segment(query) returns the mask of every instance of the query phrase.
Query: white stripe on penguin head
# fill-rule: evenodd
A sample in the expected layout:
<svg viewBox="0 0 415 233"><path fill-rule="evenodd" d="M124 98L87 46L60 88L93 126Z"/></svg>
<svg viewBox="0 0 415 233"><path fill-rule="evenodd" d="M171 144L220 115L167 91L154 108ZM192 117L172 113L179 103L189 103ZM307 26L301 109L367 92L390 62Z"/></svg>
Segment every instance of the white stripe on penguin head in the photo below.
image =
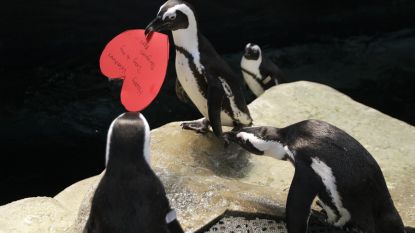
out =
<svg viewBox="0 0 415 233"><path fill-rule="evenodd" d="M144 136L143 151L143 155L147 163L150 165L151 160L150 145L150 128L147 121L144 116L140 113L138 113L138 115L144 126ZM124 113L114 119L109 128L107 136L106 154L105 161L105 165L106 167L108 163L111 144L111 139L115 122L120 118L126 114Z"/></svg>
<svg viewBox="0 0 415 233"><path fill-rule="evenodd" d="M144 125L145 130L143 131L145 132L144 137L143 154L146 161L151 168L150 164L151 160L150 143L151 138L150 135L150 128L148 123L145 117L141 113L137 113L139 114L139 117L142 121Z"/></svg>
<svg viewBox="0 0 415 233"><path fill-rule="evenodd" d="M120 115L115 119L113 120L109 128L107 136L106 152L105 161L105 166L107 166L109 158L110 149L111 143L111 139L113 131L113 127L114 127L116 121L120 118L126 114L124 113Z"/></svg>
<svg viewBox="0 0 415 233"><path fill-rule="evenodd" d="M245 132L241 132L237 134L237 138L243 139L245 142L248 141L257 149L264 152L264 155L272 157L280 160L284 158L287 153L286 150L282 144L277 141L273 141L269 140L269 141L259 138L253 134ZM287 149L288 151L288 146Z"/></svg>
<svg viewBox="0 0 415 233"><path fill-rule="evenodd" d="M190 53L193 57L193 61L197 69L202 75L204 67L200 62L200 57L199 44L197 24L196 18L194 13L192 9L187 5L182 3L174 6L168 9L163 15L163 19L169 15L177 11L178 10L184 14L185 14L188 20L188 28L180 29L172 31L174 41L175 45L183 48Z"/></svg>

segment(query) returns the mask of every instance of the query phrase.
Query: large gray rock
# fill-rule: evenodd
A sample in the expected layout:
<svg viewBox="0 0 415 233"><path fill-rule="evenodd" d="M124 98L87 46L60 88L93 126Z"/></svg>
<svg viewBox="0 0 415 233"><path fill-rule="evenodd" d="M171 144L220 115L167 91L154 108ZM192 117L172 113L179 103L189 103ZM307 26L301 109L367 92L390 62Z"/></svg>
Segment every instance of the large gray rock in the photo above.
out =
<svg viewBox="0 0 415 233"><path fill-rule="evenodd" d="M152 165L164 184L172 205L177 209L178 217L186 231L190 232L199 228L228 209L281 215L293 173L293 169L288 162L275 160L271 158L251 155L234 145L224 150L223 143L211 135L204 136L181 130L179 122L166 125L152 131ZM277 86L271 89L249 106L256 125L269 125L281 127L306 119L321 119L342 128L362 143L374 156L382 168L394 201L406 225L415 225L415 146L415 128L356 102L344 95L326 86L308 82L299 82ZM68 188L54 198L47 200L57 206L48 205L47 210L56 209L56 214L50 214L45 221L65 232L80 232L88 216L91 198L100 176L97 176L78 183ZM20 227L28 215L33 216L41 221L39 208L43 208L44 204L37 199L31 199L36 210L30 211L19 201L0 208L0 219L8 219L0 222L0 231L9 232L54 232L49 228L39 228L44 225L21 228ZM16 231L8 231L13 226Z"/></svg>

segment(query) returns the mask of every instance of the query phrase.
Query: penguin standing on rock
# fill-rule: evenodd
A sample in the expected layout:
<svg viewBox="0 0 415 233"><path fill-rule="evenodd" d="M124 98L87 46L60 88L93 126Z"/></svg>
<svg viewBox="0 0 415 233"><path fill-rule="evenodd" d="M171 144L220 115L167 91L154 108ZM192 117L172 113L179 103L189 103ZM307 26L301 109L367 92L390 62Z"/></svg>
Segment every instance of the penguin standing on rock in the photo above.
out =
<svg viewBox="0 0 415 233"><path fill-rule="evenodd" d="M183 231L179 223L176 218L176 213L170 207L163 185L149 165L150 161L150 131L148 123L142 114L129 112L123 114L114 120L109 129L107 140L106 157L106 170L96 190L92 200L90 215L83 232L86 233L135 233L139 232L148 233L182 233Z"/></svg>
<svg viewBox="0 0 415 233"><path fill-rule="evenodd" d="M211 44L198 30L198 25L196 15L194 9L187 2L179 0L170 0L161 6L156 18L146 27L145 33L148 35L154 31L158 31L171 30L176 50L176 58L175 62L177 75L179 81L182 87L188 96L199 111L205 118L190 122L183 122L182 128L193 130L200 133L207 133L210 124L215 135L221 138L222 134L222 125L226 126L237 127L248 126L252 124L252 120L242 91L242 87L238 78L233 72L228 64L224 61Z"/></svg>
<svg viewBox="0 0 415 233"><path fill-rule="evenodd" d="M327 222L337 227L357 229L366 233L405 233L402 220L393 203L380 167L372 156L359 142L342 130L325 122L314 120L307 120L283 128L265 127L248 127L235 131L225 133L224 137L238 144L252 153L260 155L266 155L282 160L288 160L294 165L295 171L288 195L286 206L286 216L288 233L307 233L311 204L317 196L319 201L327 216Z"/></svg>
<svg viewBox="0 0 415 233"><path fill-rule="evenodd" d="M264 56L263 57L261 49L257 44L248 43L245 48L245 52L241 60L241 68L244 79L247 84L249 88L257 97L261 95L268 89L274 86L285 82L285 78L283 72L271 61Z"/></svg>

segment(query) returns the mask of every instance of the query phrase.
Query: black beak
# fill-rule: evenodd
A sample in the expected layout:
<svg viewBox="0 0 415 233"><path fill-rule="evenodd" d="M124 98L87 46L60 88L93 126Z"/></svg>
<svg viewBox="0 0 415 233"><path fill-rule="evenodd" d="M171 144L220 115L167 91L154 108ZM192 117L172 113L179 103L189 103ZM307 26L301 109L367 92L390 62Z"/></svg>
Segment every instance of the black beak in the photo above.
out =
<svg viewBox="0 0 415 233"><path fill-rule="evenodd" d="M255 60L259 58L259 52L251 48L246 48L245 50L244 57L247 59L251 60Z"/></svg>
<svg viewBox="0 0 415 233"><path fill-rule="evenodd" d="M168 23L164 22L161 17L162 16L157 16L154 20L149 23L145 29L145 36L148 37L153 32L157 32L162 31L166 29L167 29Z"/></svg>
<svg viewBox="0 0 415 233"><path fill-rule="evenodd" d="M255 56L255 51L250 47L246 47L245 50L245 54L244 52L245 57L250 58L256 57Z"/></svg>

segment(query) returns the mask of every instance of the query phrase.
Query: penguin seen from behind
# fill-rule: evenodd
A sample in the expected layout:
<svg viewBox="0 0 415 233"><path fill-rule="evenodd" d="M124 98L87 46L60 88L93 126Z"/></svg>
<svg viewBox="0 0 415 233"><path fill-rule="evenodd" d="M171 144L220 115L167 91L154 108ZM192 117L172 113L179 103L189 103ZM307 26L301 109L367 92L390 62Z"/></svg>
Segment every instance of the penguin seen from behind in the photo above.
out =
<svg viewBox="0 0 415 233"><path fill-rule="evenodd" d="M144 232L151 233L182 233L183 231L176 217L175 211L171 209L162 183L150 167L150 131L148 123L141 113L128 112L121 115L113 121L109 129L107 138L106 159L106 170L98 186L92 199L90 214L83 233L131 233Z"/></svg>

